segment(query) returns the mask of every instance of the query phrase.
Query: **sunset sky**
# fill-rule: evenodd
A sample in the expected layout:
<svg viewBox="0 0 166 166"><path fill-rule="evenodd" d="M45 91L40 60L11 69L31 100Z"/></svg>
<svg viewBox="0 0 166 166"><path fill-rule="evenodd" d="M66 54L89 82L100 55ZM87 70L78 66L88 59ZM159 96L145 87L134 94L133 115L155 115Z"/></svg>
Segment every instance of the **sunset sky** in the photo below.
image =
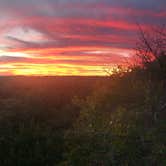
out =
<svg viewBox="0 0 166 166"><path fill-rule="evenodd" d="M142 28L147 29L153 26L158 26L166 22L166 0L0 0L0 75L105 75L104 68L108 66L113 67L119 64L125 65L127 60L132 57L138 33L137 23L141 24Z"/></svg>

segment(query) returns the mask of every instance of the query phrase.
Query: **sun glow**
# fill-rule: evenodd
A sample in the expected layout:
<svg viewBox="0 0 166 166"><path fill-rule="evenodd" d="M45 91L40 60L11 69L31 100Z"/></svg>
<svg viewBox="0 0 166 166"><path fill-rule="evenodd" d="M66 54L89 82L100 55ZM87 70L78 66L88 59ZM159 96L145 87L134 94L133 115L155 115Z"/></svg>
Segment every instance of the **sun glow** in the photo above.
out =
<svg viewBox="0 0 166 166"><path fill-rule="evenodd" d="M95 70L96 71L96 75L104 75L106 74L103 69L103 67L99 66L98 67L94 66L89 66L87 67L79 65L80 66L68 65L70 64L63 65L59 65L43 64L30 64L32 65L26 64L17 64L18 67L18 65L21 66L21 65L24 66L19 68L21 69L17 69L15 68L12 66L5 66L9 69L13 68L12 71L12 74L17 75L34 76L44 76L51 75L49 76L61 75L59 76L68 75L94 75Z"/></svg>
<svg viewBox="0 0 166 166"><path fill-rule="evenodd" d="M0 71L0 75L7 73L8 75L12 75L43 76L52 75L50 76L59 75L88 75L86 76L96 75L98 76L107 75L106 68L110 70L115 67L115 64L118 65L119 58L124 58L128 57L132 54L131 50L127 49L100 47L66 47L62 48L51 48L35 49L29 50L31 49L4 51L6 50L0 50L0 62L3 67Z"/></svg>

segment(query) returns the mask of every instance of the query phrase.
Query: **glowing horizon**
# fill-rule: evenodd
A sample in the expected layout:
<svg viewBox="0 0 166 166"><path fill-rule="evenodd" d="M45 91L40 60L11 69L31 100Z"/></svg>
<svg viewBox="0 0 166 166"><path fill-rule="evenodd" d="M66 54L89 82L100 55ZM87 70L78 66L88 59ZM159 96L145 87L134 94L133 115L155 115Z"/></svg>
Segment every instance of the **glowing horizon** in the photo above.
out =
<svg viewBox="0 0 166 166"><path fill-rule="evenodd" d="M131 61L134 53L133 49L137 39L137 27L136 22L139 22L144 29L147 29L152 26L158 26L165 20L166 16L165 8L166 2L163 0L159 0L157 3L155 0L139 1L133 1L127 0L123 2L119 0L106 0L102 1L96 0L85 0L84 2L73 0L67 1L69 0L58 1L50 0L46 1L42 0L31 1L19 0L0 0L0 7L0 75L75 75L106 75L106 73L103 69L107 66L114 67L118 65L126 66L126 61Z"/></svg>

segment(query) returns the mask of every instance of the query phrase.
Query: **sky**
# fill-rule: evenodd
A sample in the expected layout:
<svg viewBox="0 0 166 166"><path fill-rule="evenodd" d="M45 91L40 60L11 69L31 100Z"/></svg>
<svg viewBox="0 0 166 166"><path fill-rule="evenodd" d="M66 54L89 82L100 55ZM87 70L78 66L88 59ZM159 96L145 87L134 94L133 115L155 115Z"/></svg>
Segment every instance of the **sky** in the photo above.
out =
<svg viewBox="0 0 166 166"><path fill-rule="evenodd" d="M109 68L113 68L119 65L125 66L132 59L136 42L138 37L138 28L137 24L139 23L143 29L147 30L152 27L160 26L166 22L166 0L0 0L0 75L106 75L105 69Z"/></svg>

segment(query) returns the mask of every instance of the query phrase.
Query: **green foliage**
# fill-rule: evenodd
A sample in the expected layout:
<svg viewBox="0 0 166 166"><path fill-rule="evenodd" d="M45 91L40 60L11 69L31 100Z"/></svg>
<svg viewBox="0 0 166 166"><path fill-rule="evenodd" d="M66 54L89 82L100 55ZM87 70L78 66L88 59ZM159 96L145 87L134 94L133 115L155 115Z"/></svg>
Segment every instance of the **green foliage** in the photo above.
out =
<svg viewBox="0 0 166 166"><path fill-rule="evenodd" d="M127 78L123 77L114 85L114 89L99 90L85 100L79 100L77 99L75 103L80 106L80 113L79 117L73 126L66 134L66 144L68 151L66 154L66 163L73 166L78 165L116 165L114 166L127 165L135 166L142 165L164 165L165 161L165 131L166 131L163 111L161 111L161 102L165 94L163 81L154 82L145 79L141 80L137 80L129 77Z"/></svg>
<svg viewBox="0 0 166 166"><path fill-rule="evenodd" d="M94 85L93 90L85 92L85 85L81 91L76 93L79 88L74 86L75 91L71 97L68 93L64 100L59 100L64 97L58 95L65 94L64 88L62 94L59 90L57 94L48 94L45 89L35 87L36 97L32 87L31 91L29 91L19 92L16 96L12 96L6 93L5 99L0 98L0 165L7 166L30 166L28 165L52 166L56 165L63 166L87 166L91 165L116 166L146 166L153 165L162 166L166 164L165 156L166 154L166 128L165 117L166 105L165 80L154 77L144 70L136 69L135 70L123 73L123 75L115 74L113 77L107 78L99 83ZM4 93L1 87L1 97Z"/></svg>

